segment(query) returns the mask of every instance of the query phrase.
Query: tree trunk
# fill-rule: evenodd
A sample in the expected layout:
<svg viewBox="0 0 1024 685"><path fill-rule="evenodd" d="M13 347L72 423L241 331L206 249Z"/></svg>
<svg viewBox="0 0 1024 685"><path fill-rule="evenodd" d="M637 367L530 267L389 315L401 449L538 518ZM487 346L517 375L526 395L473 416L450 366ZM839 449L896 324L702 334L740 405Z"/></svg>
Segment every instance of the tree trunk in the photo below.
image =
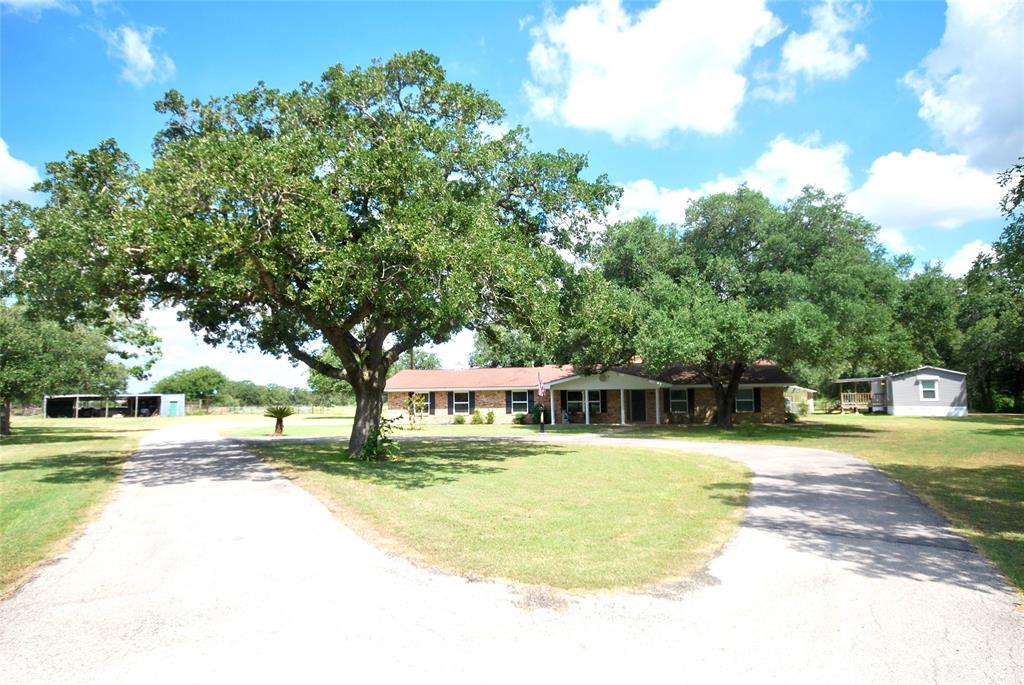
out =
<svg viewBox="0 0 1024 685"><path fill-rule="evenodd" d="M1012 386L1013 400L1013 412L1018 413L1024 413L1024 369L1019 369L1014 373Z"/></svg>
<svg viewBox="0 0 1024 685"><path fill-rule="evenodd" d="M0 435L5 436L11 435L11 412L12 402L6 399L0 400Z"/></svg>
<svg viewBox="0 0 1024 685"><path fill-rule="evenodd" d="M747 365L740 362L733 362L731 367L727 369L729 379L723 384L720 378L712 379L712 386L715 393L717 413L716 420L717 424L720 428L729 429L733 428L733 417L735 405L735 400L740 380Z"/></svg>
<svg viewBox="0 0 1024 685"><path fill-rule="evenodd" d="M350 436L348 451L349 456L358 456L363 448L369 435L380 427L384 401L384 382L378 378L371 381L363 381L352 385L355 391L356 407L353 426Z"/></svg>
<svg viewBox="0 0 1024 685"><path fill-rule="evenodd" d="M276 417L275 420L275 424L274 435L278 435L278 436L283 434L283 423L284 419L281 417Z"/></svg>

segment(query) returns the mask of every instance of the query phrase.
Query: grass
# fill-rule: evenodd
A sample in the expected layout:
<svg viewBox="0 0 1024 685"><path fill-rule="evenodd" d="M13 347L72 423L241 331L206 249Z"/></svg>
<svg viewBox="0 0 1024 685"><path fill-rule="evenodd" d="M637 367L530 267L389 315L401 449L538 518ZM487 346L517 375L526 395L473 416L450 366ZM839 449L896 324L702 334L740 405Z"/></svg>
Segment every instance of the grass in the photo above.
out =
<svg viewBox="0 0 1024 685"><path fill-rule="evenodd" d="M1018 588L1024 590L1024 416L978 415L957 419L855 415L817 415L802 425L746 425L729 432L710 427L640 427L613 435L701 440L780 443L846 452L860 456L900 482L951 521L954 527L980 548Z"/></svg>
<svg viewBox="0 0 1024 685"><path fill-rule="evenodd" d="M15 417L13 436L0 438L0 597L11 592L27 575L34 566L57 551L104 503L121 473L123 462L135 449L142 434L154 426L153 419L111 419L46 420Z"/></svg>
<svg viewBox="0 0 1024 685"><path fill-rule="evenodd" d="M575 590L635 587L690 574L714 555L740 522L749 484L749 473L741 465L711 456L670 454L663 451L560 446L513 442L458 442L425 440L403 444L400 459L380 464L343 460L341 444L266 442L254 446L265 458L323 500L372 541L422 562L466 575L492 577Z"/></svg>

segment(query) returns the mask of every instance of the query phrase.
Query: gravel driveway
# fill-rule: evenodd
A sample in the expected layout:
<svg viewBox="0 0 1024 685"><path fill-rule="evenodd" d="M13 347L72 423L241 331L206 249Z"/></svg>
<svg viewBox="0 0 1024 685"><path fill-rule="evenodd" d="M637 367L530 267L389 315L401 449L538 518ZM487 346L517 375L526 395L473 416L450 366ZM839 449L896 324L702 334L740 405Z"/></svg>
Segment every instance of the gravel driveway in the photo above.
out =
<svg viewBox="0 0 1024 685"><path fill-rule="evenodd" d="M845 454L797 448L556 435L549 439L700 451L739 459L756 473L746 522L723 551L695 581L642 594L568 596L432 572L380 551L356 536L315 499L232 442L220 440L210 427L188 424L150 434L129 464L114 500L64 555L41 569L31 581L0 607L0 683L21 683L574 682L600 683L709 681L907 683L1024 683L1024 614L1015 608L1018 597L987 562L915 498L863 462Z"/></svg>

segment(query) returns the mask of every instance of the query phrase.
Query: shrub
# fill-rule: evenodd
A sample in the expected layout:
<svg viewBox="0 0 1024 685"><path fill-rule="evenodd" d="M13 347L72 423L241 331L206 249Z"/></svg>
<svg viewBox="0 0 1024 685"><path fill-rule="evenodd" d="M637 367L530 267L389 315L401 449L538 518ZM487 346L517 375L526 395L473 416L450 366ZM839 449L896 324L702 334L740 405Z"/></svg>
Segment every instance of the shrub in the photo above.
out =
<svg viewBox="0 0 1024 685"><path fill-rule="evenodd" d="M465 416L463 415L455 415L453 418L453 423L457 425L461 425L465 424Z"/></svg>
<svg viewBox="0 0 1024 685"><path fill-rule="evenodd" d="M785 423L793 423L797 421L799 417L794 413L790 412L786 412L785 417Z"/></svg>
<svg viewBox="0 0 1024 685"><path fill-rule="evenodd" d="M803 400L798 403L797 409L800 416L807 416L809 412L809 403L805 400Z"/></svg>
<svg viewBox="0 0 1024 685"><path fill-rule="evenodd" d="M516 413L513 417L513 423L517 424L521 424L525 423L526 414L522 413Z"/></svg>
<svg viewBox="0 0 1024 685"><path fill-rule="evenodd" d="M380 426L371 431L360 453L353 457L365 461L384 461L390 459L398 452L399 446L397 441L389 435L394 429L394 419L382 418Z"/></svg>
<svg viewBox="0 0 1024 685"><path fill-rule="evenodd" d="M472 424L479 425L483 424L483 417L479 409L473 411L471 419Z"/></svg>
<svg viewBox="0 0 1024 685"><path fill-rule="evenodd" d="M489 410L485 417L485 422L488 424L494 424L495 420L495 414L493 410Z"/></svg>
<svg viewBox="0 0 1024 685"><path fill-rule="evenodd" d="M274 435L283 435L283 425L284 419L295 414L294 408L284 405L268 406L263 416L275 419L275 424Z"/></svg>

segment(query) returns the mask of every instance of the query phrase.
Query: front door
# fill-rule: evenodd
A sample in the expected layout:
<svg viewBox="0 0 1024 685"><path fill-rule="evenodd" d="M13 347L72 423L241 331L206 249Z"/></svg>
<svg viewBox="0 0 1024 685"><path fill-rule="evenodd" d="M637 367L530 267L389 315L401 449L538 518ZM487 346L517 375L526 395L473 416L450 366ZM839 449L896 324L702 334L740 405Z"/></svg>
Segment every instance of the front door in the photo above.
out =
<svg viewBox="0 0 1024 685"><path fill-rule="evenodd" d="M168 412L169 416L174 417L178 416L178 401L169 401L169 410Z"/></svg>
<svg viewBox="0 0 1024 685"><path fill-rule="evenodd" d="M637 423L646 421L646 406L645 399L646 393L642 390L631 390L630 411L631 422Z"/></svg>

